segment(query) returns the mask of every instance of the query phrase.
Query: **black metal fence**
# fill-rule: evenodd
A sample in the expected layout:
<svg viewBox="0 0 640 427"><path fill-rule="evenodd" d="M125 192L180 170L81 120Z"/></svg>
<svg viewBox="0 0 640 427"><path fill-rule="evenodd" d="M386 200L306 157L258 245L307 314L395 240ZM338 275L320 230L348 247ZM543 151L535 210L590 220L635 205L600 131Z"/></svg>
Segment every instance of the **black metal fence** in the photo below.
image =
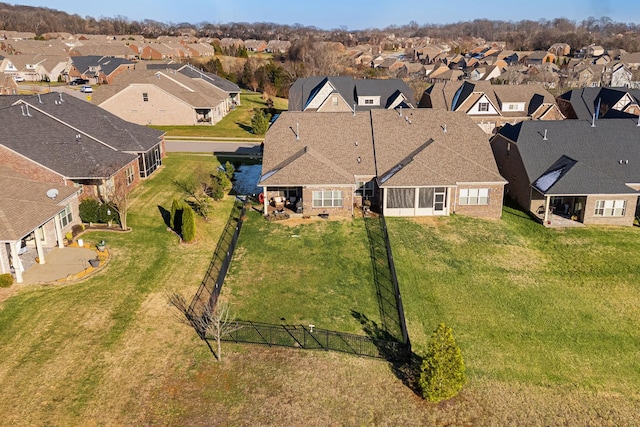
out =
<svg viewBox="0 0 640 427"><path fill-rule="evenodd" d="M375 358L394 359L404 357L407 348L402 342L379 340L368 336L352 334L316 328L311 326L295 325L279 325L245 321L236 321L233 325L236 330L222 337L222 340L240 343L247 343L308 349L334 351ZM207 339L215 339L215 337L207 336Z"/></svg>
<svg viewBox="0 0 640 427"><path fill-rule="evenodd" d="M365 217L365 224L369 240L370 250L374 272L374 279L383 329L388 334L404 344L410 353L410 342L407 329L402 301L386 223L384 217L381 213L379 216Z"/></svg>
<svg viewBox="0 0 640 427"><path fill-rule="evenodd" d="M211 262L198 290L195 295L190 304L186 314L196 328L197 332L204 338L204 333L202 326L208 324L208 318L213 310L218 298L238 240L242 225L242 218L245 213L245 208L242 201L236 200L233 206L228 220L214 252Z"/></svg>

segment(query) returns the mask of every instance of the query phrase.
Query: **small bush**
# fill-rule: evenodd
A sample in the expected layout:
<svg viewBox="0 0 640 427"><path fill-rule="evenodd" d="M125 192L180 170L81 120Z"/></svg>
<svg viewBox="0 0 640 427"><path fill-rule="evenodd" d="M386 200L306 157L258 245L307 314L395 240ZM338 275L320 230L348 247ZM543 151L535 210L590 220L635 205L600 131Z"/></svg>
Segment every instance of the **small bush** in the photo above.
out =
<svg viewBox="0 0 640 427"><path fill-rule="evenodd" d="M70 243L73 239L73 233L70 231L69 231L65 233L65 237Z"/></svg>
<svg viewBox="0 0 640 427"><path fill-rule="evenodd" d="M422 362L419 384L424 398L432 402L439 402L453 397L458 394L466 383L466 370L460 349L457 345L453 336L452 329L441 323L434 332L432 337L428 345L427 353Z"/></svg>
<svg viewBox="0 0 640 427"><path fill-rule="evenodd" d="M184 204L182 212L182 237L184 241L188 242L192 241L195 237L196 228L195 219L195 215L193 210L191 206Z"/></svg>
<svg viewBox="0 0 640 427"><path fill-rule="evenodd" d="M0 274L0 287L3 288L10 287L13 283L14 279L10 273L5 273L7 274Z"/></svg>
<svg viewBox="0 0 640 427"><path fill-rule="evenodd" d="M98 222L98 213L100 209L100 203L98 200L89 198L91 199L85 199L80 203L79 207L79 211L81 220L85 223L94 223Z"/></svg>
<svg viewBox="0 0 640 427"><path fill-rule="evenodd" d="M72 226L72 233L74 237L78 235L84 231L84 225L80 224L76 224Z"/></svg>

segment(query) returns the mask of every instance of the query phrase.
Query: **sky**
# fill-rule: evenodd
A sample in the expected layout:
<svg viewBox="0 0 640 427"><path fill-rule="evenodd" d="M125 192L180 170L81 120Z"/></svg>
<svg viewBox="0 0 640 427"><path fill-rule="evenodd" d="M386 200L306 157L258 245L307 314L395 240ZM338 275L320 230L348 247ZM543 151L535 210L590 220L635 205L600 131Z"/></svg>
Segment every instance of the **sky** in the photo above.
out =
<svg viewBox="0 0 640 427"><path fill-rule="evenodd" d="M141 21L149 19L169 24L190 23L269 22L292 25L314 26L323 29L345 28L349 30L357 30L369 28L383 28L394 25L401 26L414 21L420 24L445 24L484 18L492 20L510 21L551 19L563 17L578 23L589 17L609 17L615 22L640 23L640 6L637 0L444 0L268 0L112 0L108 1L48 0L22 0L13 4L46 7L85 17L104 18L123 16L131 20Z"/></svg>

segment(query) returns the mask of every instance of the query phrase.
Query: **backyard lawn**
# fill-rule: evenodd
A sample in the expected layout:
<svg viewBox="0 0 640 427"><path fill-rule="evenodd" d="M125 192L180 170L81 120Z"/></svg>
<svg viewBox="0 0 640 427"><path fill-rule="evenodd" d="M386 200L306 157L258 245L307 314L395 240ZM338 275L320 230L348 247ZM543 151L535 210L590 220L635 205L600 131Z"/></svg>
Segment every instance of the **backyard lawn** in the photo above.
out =
<svg viewBox="0 0 640 427"><path fill-rule="evenodd" d="M500 222L463 218L387 219L414 353L423 355L428 336L441 320L452 326L468 367L469 383L458 397L438 405L428 404L415 394L397 368L384 361L337 353L224 343L224 362L217 363L206 346L168 303L168 293L179 292L190 300L204 276L232 205L231 197L216 205L209 221L198 220L196 244L180 244L164 223L163 213L180 194L172 182L202 165L214 169L219 163L211 156L168 154L161 169L134 191L129 219L130 233L93 232L82 235L86 242L105 239L113 257L105 268L83 281L65 285L25 286L0 305L0 425L24 426L115 425L171 426L250 425L296 426L355 425L551 425L635 425L640 417L640 329L639 306L640 228L545 229L518 211L506 208ZM247 218L223 293L237 318L278 323L313 323L320 327L362 333L351 310L378 320L376 296L369 282L372 275L364 221L307 220L296 223L267 223L254 212Z"/></svg>
<svg viewBox="0 0 640 427"><path fill-rule="evenodd" d="M314 327L364 335L361 324L353 315L359 313L380 324L380 319L366 230L362 218L351 221L299 220L269 222L263 220L255 210L243 226L235 258L224 290L239 319L277 324L316 325Z"/></svg>
<svg viewBox="0 0 640 427"><path fill-rule="evenodd" d="M219 122L213 126L152 126L155 128L167 132L167 137L184 136L194 137L246 138L258 138L265 135L256 135L251 132L251 120L256 110L266 108L266 101L262 99L262 93L244 92L241 95L241 105L232 111ZM279 112L283 111L287 109L288 101L282 98L274 98L274 108Z"/></svg>

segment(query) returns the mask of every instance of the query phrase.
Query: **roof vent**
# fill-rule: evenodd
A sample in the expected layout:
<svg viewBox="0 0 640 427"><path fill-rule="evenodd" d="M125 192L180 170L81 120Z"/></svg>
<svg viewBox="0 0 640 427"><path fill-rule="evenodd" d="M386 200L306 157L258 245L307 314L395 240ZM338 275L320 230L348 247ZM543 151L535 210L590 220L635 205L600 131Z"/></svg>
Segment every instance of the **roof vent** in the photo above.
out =
<svg viewBox="0 0 640 427"><path fill-rule="evenodd" d="M356 139L355 144L355 146L358 146L358 143Z"/></svg>
<svg viewBox="0 0 640 427"><path fill-rule="evenodd" d="M640 116L639 114L638 119L637 126L640 127Z"/></svg>
<svg viewBox="0 0 640 427"><path fill-rule="evenodd" d="M447 126L446 124L442 126L443 132L443 133L447 133Z"/></svg>
<svg viewBox="0 0 640 427"><path fill-rule="evenodd" d="M59 91L59 103L60 105L63 101L64 102L62 95L61 91L60 93Z"/></svg>
<svg viewBox="0 0 640 427"><path fill-rule="evenodd" d="M32 116L29 111L29 104L25 104L26 110L26 116L32 117Z"/></svg>
<svg viewBox="0 0 640 427"><path fill-rule="evenodd" d="M357 157L357 162L360 163L361 163L361 157Z"/></svg>
<svg viewBox="0 0 640 427"><path fill-rule="evenodd" d="M40 93L37 94L38 100L38 101L41 105L43 103L41 98Z"/></svg>
<svg viewBox="0 0 640 427"><path fill-rule="evenodd" d="M594 113L593 115L591 127L596 127L595 123L596 119L596 114Z"/></svg>
<svg viewBox="0 0 640 427"><path fill-rule="evenodd" d="M299 124L297 121L296 126L296 140L299 140L300 139L299 128Z"/></svg>
<svg viewBox="0 0 640 427"><path fill-rule="evenodd" d="M544 130L543 140L545 141L549 140L547 138L547 129Z"/></svg>
<svg viewBox="0 0 640 427"><path fill-rule="evenodd" d="M25 106L21 105L21 110L22 116L23 116L27 115L25 113L24 107Z"/></svg>

